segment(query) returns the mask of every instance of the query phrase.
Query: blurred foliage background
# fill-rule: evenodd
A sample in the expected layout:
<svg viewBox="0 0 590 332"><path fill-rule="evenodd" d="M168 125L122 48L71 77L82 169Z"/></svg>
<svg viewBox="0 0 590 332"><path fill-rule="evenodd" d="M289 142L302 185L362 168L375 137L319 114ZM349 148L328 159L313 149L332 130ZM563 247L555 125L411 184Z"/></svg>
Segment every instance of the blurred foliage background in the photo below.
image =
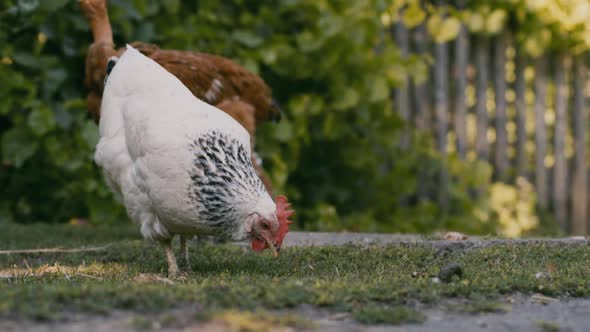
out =
<svg viewBox="0 0 590 332"><path fill-rule="evenodd" d="M239 0L160 1L110 0L109 11L117 45L136 40L155 43L164 48L195 50L229 57L261 75L269 84L286 112L286 119L277 125L268 124L259 129L257 142L264 164L279 193L284 193L295 203L298 227L313 230L332 230L426 232L448 229L481 234L491 234L511 228L502 226L523 213L535 217L535 199L533 191L524 184L513 186L492 183L492 168L484 161L463 161L452 154L444 158L435 153L431 136L411 129L398 118L392 104L391 89L399 85L403 75L409 74L417 80L426 80L432 59L427 56L401 57L385 27L401 18L409 26L427 21L434 40L451 41L456 35L460 22L465 22L473 32L494 34L510 22L520 22L518 41L534 55L546 47L566 47L573 52L581 52L590 46L590 20L579 20L580 10L589 10L586 1L470 1L462 11L453 6L418 6L418 1L279 0L275 1ZM0 0L0 206L0 222L66 222L74 217L87 218L95 223L117 223L126 218L123 209L115 203L92 159L98 129L86 113L83 81L85 53L92 39L87 25L74 0ZM442 166L448 168L451 179L449 209L443 212L436 203L436 175ZM415 145L409 150L401 150L399 136L409 130ZM569 3L570 20L552 7L555 3ZM409 6L404 18L395 15L400 6ZM472 188L477 188L481 195L473 195Z"/></svg>

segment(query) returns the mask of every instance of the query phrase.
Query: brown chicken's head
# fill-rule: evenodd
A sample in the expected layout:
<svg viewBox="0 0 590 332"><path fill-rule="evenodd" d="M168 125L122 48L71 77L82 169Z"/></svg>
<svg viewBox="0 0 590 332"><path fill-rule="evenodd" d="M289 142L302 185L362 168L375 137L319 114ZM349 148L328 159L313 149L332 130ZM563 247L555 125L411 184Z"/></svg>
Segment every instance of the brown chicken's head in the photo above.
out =
<svg viewBox="0 0 590 332"><path fill-rule="evenodd" d="M259 252L268 248L272 250L275 257L278 256L283 240L287 233L289 225L293 222L287 219L295 212L290 208L287 198L283 196L278 196L275 201L276 205L275 217L270 220L261 216L257 216L252 228L252 233L251 246L254 251Z"/></svg>

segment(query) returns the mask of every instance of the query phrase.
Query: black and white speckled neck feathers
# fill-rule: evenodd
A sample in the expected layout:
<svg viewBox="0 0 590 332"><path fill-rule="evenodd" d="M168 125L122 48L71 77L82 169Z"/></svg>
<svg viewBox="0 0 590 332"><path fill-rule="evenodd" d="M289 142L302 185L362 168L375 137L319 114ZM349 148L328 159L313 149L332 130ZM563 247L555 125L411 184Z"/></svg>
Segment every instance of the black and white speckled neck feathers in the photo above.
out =
<svg viewBox="0 0 590 332"><path fill-rule="evenodd" d="M236 139L231 138L217 130L212 130L200 136L193 141L190 148L194 150L193 168L190 172L191 180L188 189L188 198L197 211L200 217L207 225L223 232L231 231L236 224L243 221L252 210L258 201L266 192L263 184L256 174L252 165L248 149Z"/></svg>

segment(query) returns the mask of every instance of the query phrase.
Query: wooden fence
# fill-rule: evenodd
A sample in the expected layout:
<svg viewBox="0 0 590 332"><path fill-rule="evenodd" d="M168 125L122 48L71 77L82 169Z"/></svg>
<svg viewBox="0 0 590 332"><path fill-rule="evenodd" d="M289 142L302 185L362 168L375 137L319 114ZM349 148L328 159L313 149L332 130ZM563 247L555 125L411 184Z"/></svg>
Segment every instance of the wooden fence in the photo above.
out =
<svg viewBox="0 0 590 332"><path fill-rule="evenodd" d="M540 207L551 210L562 230L575 234L588 234L588 170L586 160L586 96L587 72L581 56L573 57L567 54L547 54L535 59L529 58L515 47L509 30L493 37L471 36L464 27L455 40L448 43L434 43L428 40L425 26L420 26L410 30L399 23L392 26L391 36L403 54L430 54L434 60L429 80L418 84L408 77L404 86L394 91L394 106L402 118L419 129L433 132L440 153L456 152L461 158L477 158L488 161L494 166L494 179L512 184L519 177L524 177L535 185ZM448 175L444 173L440 175L440 203L444 208L448 202L447 193ZM405 137L400 144L409 145Z"/></svg>

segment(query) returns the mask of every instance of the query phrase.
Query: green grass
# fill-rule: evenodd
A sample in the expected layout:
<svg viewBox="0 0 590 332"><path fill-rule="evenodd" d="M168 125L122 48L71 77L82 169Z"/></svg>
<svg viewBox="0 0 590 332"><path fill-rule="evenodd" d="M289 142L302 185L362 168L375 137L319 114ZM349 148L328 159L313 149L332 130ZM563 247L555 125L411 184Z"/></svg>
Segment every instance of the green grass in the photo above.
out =
<svg viewBox="0 0 590 332"><path fill-rule="evenodd" d="M507 312L510 308L505 304L498 301L493 301L485 299L475 300L477 299L472 299L466 303L460 304L452 304L448 305L449 311L465 313L473 314L482 313L496 313Z"/></svg>
<svg viewBox="0 0 590 332"><path fill-rule="evenodd" d="M537 320L536 323L540 330L544 332L559 332L561 329L560 325L556 322L550 322L541 320Z"/></svg>
<svg viewBox="0 0 590 332"><path fill-rule="evenodd" d="M412 323L422 323L426 318L425 316L416 310L402 305L389 306L385 305L369 304L361 306L353 311L353 317L360 322L370 324L389 324Z"/></svg>
<svg viewBox="0 0 590 332"><path fill-rule="evenodd" d="M43 319L64 319L74 312L105 314L116 308L146 314L189 304L196 308L195 317L216 317L225 312L252 313L291 309L304 303L340 312L348 312L361 323L379 323L421 322L425 317L419 312L423 307L434 306L450 298L459 299L464 306L461 310L474 313L501 310L499 303L504 295L516 292L544 294L550 296L590 296L590 246L513 245L452 252L442 255L430 247L417 245L370 247L345 246L341 247L285 248L277 260L268 253L255 254L230 245L204 245L192 249L192 271L187 281L169 285L159 282L138 282L136 277L143 272L165 276L166 264L162 249L156 244L141 240L137 228L130 226L112 226L88 227L37 225L26 226L0 225L0 250L57 247L69 248L113 244L104 251L69 253L44 253L0 255L0 317ZM459 263L463 269L462 277L447 283L434 283L431 278L449 263ZM545 272L550 277L534 278L536 272Z"/></svg>

